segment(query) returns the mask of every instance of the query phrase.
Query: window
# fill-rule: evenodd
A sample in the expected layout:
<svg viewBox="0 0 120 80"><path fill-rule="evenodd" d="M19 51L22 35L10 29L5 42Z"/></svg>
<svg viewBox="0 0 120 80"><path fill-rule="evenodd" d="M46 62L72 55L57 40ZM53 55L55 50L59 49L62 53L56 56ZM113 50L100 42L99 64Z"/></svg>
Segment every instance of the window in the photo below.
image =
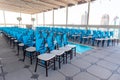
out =
<svg viewBox="0 0 120 80"><path fill-rule="evenodd" d="M55 10L54 13L54 24L66 24L66 8L62 8Z"/></svg>

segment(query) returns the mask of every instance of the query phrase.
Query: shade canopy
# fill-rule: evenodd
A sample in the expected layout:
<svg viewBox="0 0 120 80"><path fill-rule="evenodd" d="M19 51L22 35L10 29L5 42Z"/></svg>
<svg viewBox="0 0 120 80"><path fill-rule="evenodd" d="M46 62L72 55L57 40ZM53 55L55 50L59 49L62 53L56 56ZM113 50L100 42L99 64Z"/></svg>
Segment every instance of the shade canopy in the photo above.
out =
<svg viewBox="0 0 120 80"><path fill-rule="evenodd" d="M0 8L1 10L5 10L9 11L18 12L30 14L32 14L48 11L53 9L62 8L67 6L71 6L77 4L81 4L85 3L89 1L95 1L93 0L0 0Z"/></svg>

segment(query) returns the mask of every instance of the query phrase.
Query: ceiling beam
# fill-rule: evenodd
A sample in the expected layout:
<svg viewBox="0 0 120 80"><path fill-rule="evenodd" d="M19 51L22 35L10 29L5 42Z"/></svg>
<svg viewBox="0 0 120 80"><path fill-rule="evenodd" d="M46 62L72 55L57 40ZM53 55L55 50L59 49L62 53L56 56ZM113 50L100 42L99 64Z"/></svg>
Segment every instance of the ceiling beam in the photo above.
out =
<svg viewBox="0 0 120 80"><path fill-rule="evenodd" d="M78 2L74 0L60 0L58 1L62 2L66 4L77 4Z"/></svg>
<svg viewBox="0 0 120 80"><path fill-rule="evenodd" d="M88 0L0 0L0 9L8 10L11 11L9 10L16 12L31 13L32 14L41 12L48 11L50 10L64 7L76 4L82 4L87 2ZM94 0L89 0L91 1L96 1Z"/></svg>
<svg viewBox="0 0 120 80"><path fill-rule="evenodd" d="M4 4L0 2L0 9L5 10L7 10L17 12L23 12L27 13L28 9L30 14L30 11L32 12L31 13L40 12L42 11L40 10L34 9L32 8L30 9L28 8L18 6L6 4ZM32 9L33 9L32 11L31 9Z"/></svg>
<svg viewBox="0 0 120 80"><path fill-rule="evenodd" d="M45 8L51 8L43 5L41 5L32 3L24 1L25 0L9 0L11 4L12 1L13 3L21 5L22 7L26 6L31 7ZM34 8L34 9L35 9L36 8Z"/></svg>
<svg viewBox="0 0 120 80"><path fill-rule="evenodd" d="M67 4L63 2L61 2L57 0L39 0L47 3L55 4L61 6L67 6Z"/></svg>
<svg viewBox="0 0 120 80"><path fill-rule="evenodd" d="M14 7L17 7L17 9L20 12L20 11L23 11L23 8L24 8L24 10L31 10L31 13L34 13L33 11L37 11L37 12L45 11L46 9L50 9L48 7L47 8L43 6L33 5L33 4L32 5L31 4L26 4L26 3L19 3L19 4L13 1L13 2L10 2L8 1L7 2L2 0L0 0L0 5L2 5L2 8L3 6L8 6L9 5L9 7L6 7L6 8L11 8L12 11L14 11L15 10ZM33 5L33 6L32 5ZM13 10L12 9L13 9Z"/></svg>
<svg viewBox="0 0 120 80"><path fill-rule="evenodd" d="M55 7L59 7L55 5L54 5L44 2L43 2L39 0L22 0L22 1L31 3L36 4L47 6L52 8Z"/></svg>

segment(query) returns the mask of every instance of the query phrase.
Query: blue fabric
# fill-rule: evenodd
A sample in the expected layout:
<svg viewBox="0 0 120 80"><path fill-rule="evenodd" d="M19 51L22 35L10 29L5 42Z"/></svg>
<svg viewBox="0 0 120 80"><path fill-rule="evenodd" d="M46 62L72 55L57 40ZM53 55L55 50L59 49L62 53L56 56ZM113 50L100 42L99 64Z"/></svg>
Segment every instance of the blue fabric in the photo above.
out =
<svg viewBox="0 0 120 80"><path fill-rule="evenodd" d="M50 36L47 38L47 42L49 50L51 51L55 49L54 41L52 36Z"/></svg>
<svg viewBox="0 0 120 80"><path fill-rule="evenodd" d="M110 31L110 36L113 37L114 36L114 32L112 31Z"/></svg>
<svg viewBox="0 0 120 80"><path fill-rule="evenodd" d="M34 44L30 37L31 36L24 36L23 39L23 43L27 46L33 46Z"/></svg>
<svg viewBox="0 0 120 80"><path fill-rule="evenodd" d="M36 51L40 53L41 54L45 53L47 49L46 50L45 45L44 38L38 38L40 39L36 39Z"/></svg>
<svg viewBox="0 0 120 80"><path fill-rule="evenodd" d="M63 45L67 45L68 43L68 41L67 34L64 34L63 37Z"/></svg>
<svg viewBox="0 0 120 80"><path fill-rule="evenodd" d="M57 35L56 40L59 47L62 47L62 39L60 35Z"/></svg>

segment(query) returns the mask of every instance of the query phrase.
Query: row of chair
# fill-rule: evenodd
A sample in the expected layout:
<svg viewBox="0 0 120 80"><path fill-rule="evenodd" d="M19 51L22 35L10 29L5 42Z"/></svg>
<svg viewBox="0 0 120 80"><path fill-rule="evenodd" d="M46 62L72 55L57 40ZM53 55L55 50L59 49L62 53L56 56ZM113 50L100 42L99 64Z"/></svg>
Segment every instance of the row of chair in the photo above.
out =
<svg viewBox="0 0 120 80"><path fill-rule="evenodd" d="M37 30L41 31L45 39L47 35L48 32L48 34L52 32L52 34L56 35L60 35L63 36L61 35L66 34L68 38L67 39L74 41L76 41L82 43L87 43L93 46L95 45L99 46L100 41L101 42L103 47L106 41L108 47L110 44L115 45L116 41L118 44L119 40L118 38L114 38L114 32L112 31L107 31L95 30L91 30L77 29L62 28L52 28L54 27L50 28L52 27L38 26L40 27L36 27L36 31Z"/></svg>
<svg viewBox="0 0 120 80"><path fill-rule="evenodd" d="M67 64L68 56L69 54L70 56L70 61L72 58L72 54L71 50L75 49L75 46L71 45L67 45L67 37L65 33L61 39L61 35L55 35L55 36L51 33L48 35L48 33L42 31L42 32L39 30L34 31L29 29L17 28L3 28L4 35L7 37L10 42L10 44L13 44L13 46L16 42L18 49L18 54L19 52L19 47L22 47L23 51L23 61L24 61L26 56L31 58L30 59L31 65L32 63L32 59L35 58L36 58L36 63L35 72L37 69L37 65L39 64L43 66L43 64L46 69L46 76L48 76L48 68L50 65L48 64L53 63L54 65L54 69L55 67L55 62L58 61L59 63L59 68L61 68L61 62L65 63L64 59L65 60L66 58L66 62ZM61 45L62 42L65 45ZM46 33L48 36L46 38Z"/></svg>
<svg viewBox="0 0 120 80"><path fill-rule="evenodd" d="M112 31L107 31L95 30L91 30L77 29L63 28L57 28L51 27L53 28L49 27L40 26L40 27L35 28L38 29L42 31L49 32L47 33L52 32L54 32L56 34L61 34L61 35L65 33L67 34L69 40L76 41L82 43L87 43L93 45L91 46L97 45L98 47L100 42L101 42L103 47L106 41L108 47L110 44L115 45L116 42L119 43L119 39L114 37L114 32Z"/></svg>

